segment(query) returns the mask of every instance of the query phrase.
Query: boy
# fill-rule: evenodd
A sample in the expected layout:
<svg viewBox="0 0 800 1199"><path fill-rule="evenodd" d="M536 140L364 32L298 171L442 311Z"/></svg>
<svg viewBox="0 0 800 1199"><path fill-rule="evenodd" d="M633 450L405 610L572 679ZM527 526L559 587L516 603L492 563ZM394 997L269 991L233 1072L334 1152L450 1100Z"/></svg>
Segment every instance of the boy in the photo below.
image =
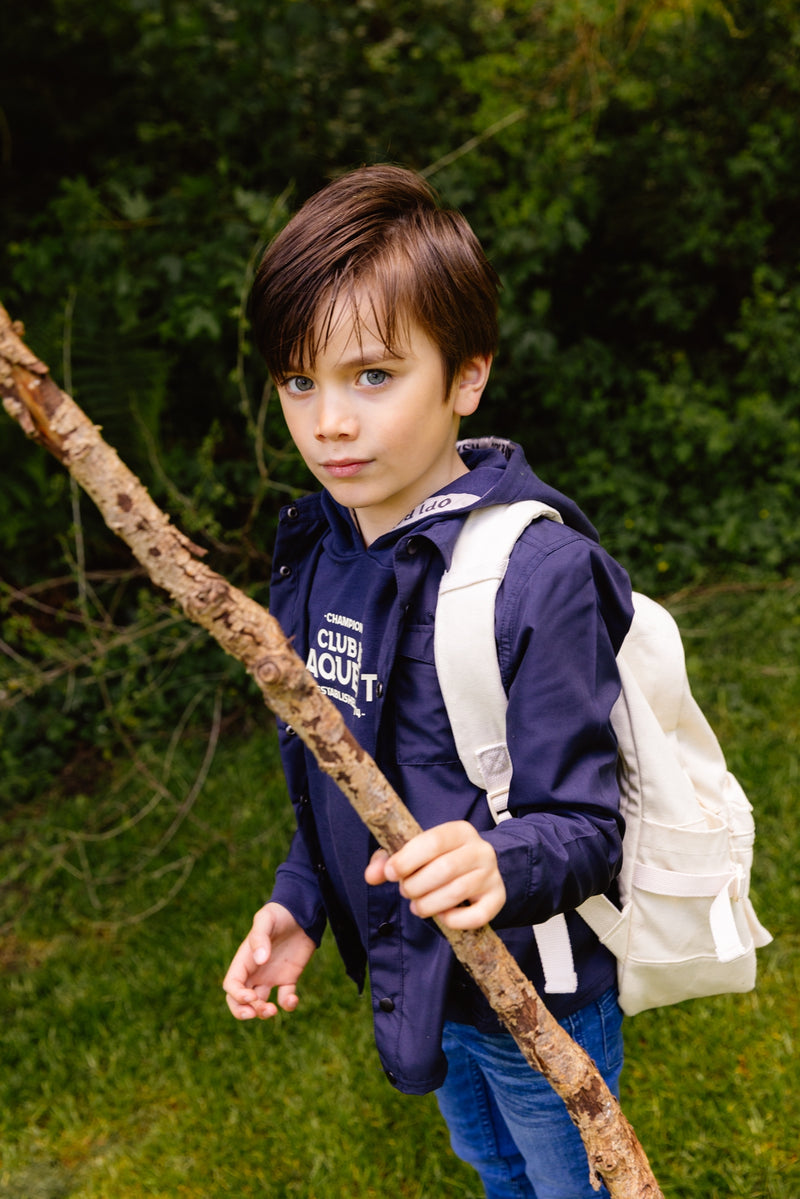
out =
<svg viewBox="0 0 800 1199"><path fill-rule="evenodd" d="M610 712L620 688L615 657L632 617L626 574L600 549L593 528L572 502L539 481L513 444L491 439L456 444L460 418L475 412L487 382L496 340L497 278L464 218L441 207L423 179L397 167L379 166L353 171L310 199L267 250L253 289L253 333L277 388L291 437L323 490L283 509L279 524L270 608L311 670L425 830L391 857L377 847L349 804L287 726L280 727L283 763L299 826L273 890L232 962L224 983L231 1012L240 1020L296 1010L301 975L329 921L348 972L362 987L368 964L378 1053L389 1081L406 1093L435 1091L456 1153L476 1167L490 1199L512 1196L565 1199L593 1198L583 1146L562 1102L520 1053L429 918L435 915L453 929L493 924L541 994L546 986L531 926L565 911L578 980L574 994L548 994L547 1003L616 1089L623 1059L614 960L573 910L585 897L611 889L621 861L621 828ZM509 696L508 735L514 769L508 807L515 818L494 825L485 796L469 782L457 755L434 668L433 627L438 585L465 515L472 508L525 498L541 499L561 511L565 525L540 520L528 528L515 548L497 601L496 630L502 672Z"/></svg>

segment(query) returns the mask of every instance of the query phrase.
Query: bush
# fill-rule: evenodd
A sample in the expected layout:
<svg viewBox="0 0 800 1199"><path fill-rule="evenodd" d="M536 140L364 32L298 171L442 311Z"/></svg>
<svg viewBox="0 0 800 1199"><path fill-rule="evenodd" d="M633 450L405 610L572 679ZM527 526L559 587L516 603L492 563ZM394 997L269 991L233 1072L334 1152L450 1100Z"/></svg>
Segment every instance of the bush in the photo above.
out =
<svg viewBox="0 0 800 1199"><path fill-rule="evenodd" d="M302 200L332 175L360 162L394 159L426 171L445 197L468 215L503 278L501 351L482 408L464 430L514 436L541 475L576 497L641 589L662 593L723 574L781 574L796 560L800 535L797 388L800 377L800 234L795 216L800 200L800 79L794 6L787 2L578 4L432 2L423 17L405 1L242 0L231 9L209 2L93 4L92 0L49 0L20 12L7 33L7 95L0 125L0 170L7 200L0 217L0 254L6 307L28 325L28 340L184 528L243 586L263 586L277 506L308 485L251 349L245 302L260 249ZM0 424L0 523L5 533L4 577L13 591L73 571L73 600L83 572L127 571L130 561L54 465L4 420ZM8 778L24 777L23 753L38 776L53 763L47 737L23 732L48 724L47 700L30 696L10 719ZM58 721L79 711L54 691ZM11 637L3 669L28 650ZM99 737L99 724L81 712L80 727Z"/></svg>

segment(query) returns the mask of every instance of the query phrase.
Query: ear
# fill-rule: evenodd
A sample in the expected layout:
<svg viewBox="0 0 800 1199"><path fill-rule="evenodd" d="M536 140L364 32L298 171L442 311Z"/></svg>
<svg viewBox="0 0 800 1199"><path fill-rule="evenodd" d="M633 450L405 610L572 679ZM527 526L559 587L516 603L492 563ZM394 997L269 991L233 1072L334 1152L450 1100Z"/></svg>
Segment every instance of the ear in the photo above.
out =
<svg viewBox="0 0 800 1199"><path fill-rule="evenodd" d="M489 356L477 356L466 361L462 366L453 383L454 409L454 414L460 416L467 416L475 413L488 380L493 358Z"/></svg>

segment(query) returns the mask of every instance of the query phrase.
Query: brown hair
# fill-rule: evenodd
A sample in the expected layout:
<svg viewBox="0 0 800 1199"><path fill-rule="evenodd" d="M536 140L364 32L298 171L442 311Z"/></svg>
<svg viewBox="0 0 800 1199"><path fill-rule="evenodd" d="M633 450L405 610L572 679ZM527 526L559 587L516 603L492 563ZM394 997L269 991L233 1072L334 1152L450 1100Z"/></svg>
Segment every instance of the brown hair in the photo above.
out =
<svg viewBox="0 0 800 1199"><path fill-rule="evenodd" d="M447 394L460 367L472 357L493 355L496 347L498 278L468 223L460 213L441 207L436 194L417 173L388 164L361 168L339 178L310 198L269 246L257 272L250 302L255 342L274 380L280 381L301 368L310 369L331 334L334 310L342 297L351 299L356 322L355 290L366 289L377 331L390 353L398 353L407 323L417 323L442 353Z"/></svg>

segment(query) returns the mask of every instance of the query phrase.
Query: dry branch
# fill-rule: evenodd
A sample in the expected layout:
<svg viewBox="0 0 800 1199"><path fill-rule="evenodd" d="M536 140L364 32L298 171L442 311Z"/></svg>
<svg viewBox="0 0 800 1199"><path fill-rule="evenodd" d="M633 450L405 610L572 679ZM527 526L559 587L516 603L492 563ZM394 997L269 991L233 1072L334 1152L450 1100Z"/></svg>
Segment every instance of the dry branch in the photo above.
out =
<svg viewBox="0 0 800 1199"><path fill-rule="evenodd" d="M190 619L206 628L225 651L240 661L256 681L269 707L291 725L343 791L381 846L394 853L421 829L372 760L356 742L335 706L324 696L270 614L201 561L204 553L173 525L76 404L51 379L47 369L22 342L23 331L0 305L0 391L5 409L24 431L58 458L96 503L109 527L126 542L154 582L169 593ZM474 978L532 1066L542 1072L565 1103L587 1149L593 1184L602 1178L614 1199L663 1199L644 1152L624 1114L591 1060L559 1025L495 933L488 926L478 930L456 931L440 926L458 958Z"/></svg>

